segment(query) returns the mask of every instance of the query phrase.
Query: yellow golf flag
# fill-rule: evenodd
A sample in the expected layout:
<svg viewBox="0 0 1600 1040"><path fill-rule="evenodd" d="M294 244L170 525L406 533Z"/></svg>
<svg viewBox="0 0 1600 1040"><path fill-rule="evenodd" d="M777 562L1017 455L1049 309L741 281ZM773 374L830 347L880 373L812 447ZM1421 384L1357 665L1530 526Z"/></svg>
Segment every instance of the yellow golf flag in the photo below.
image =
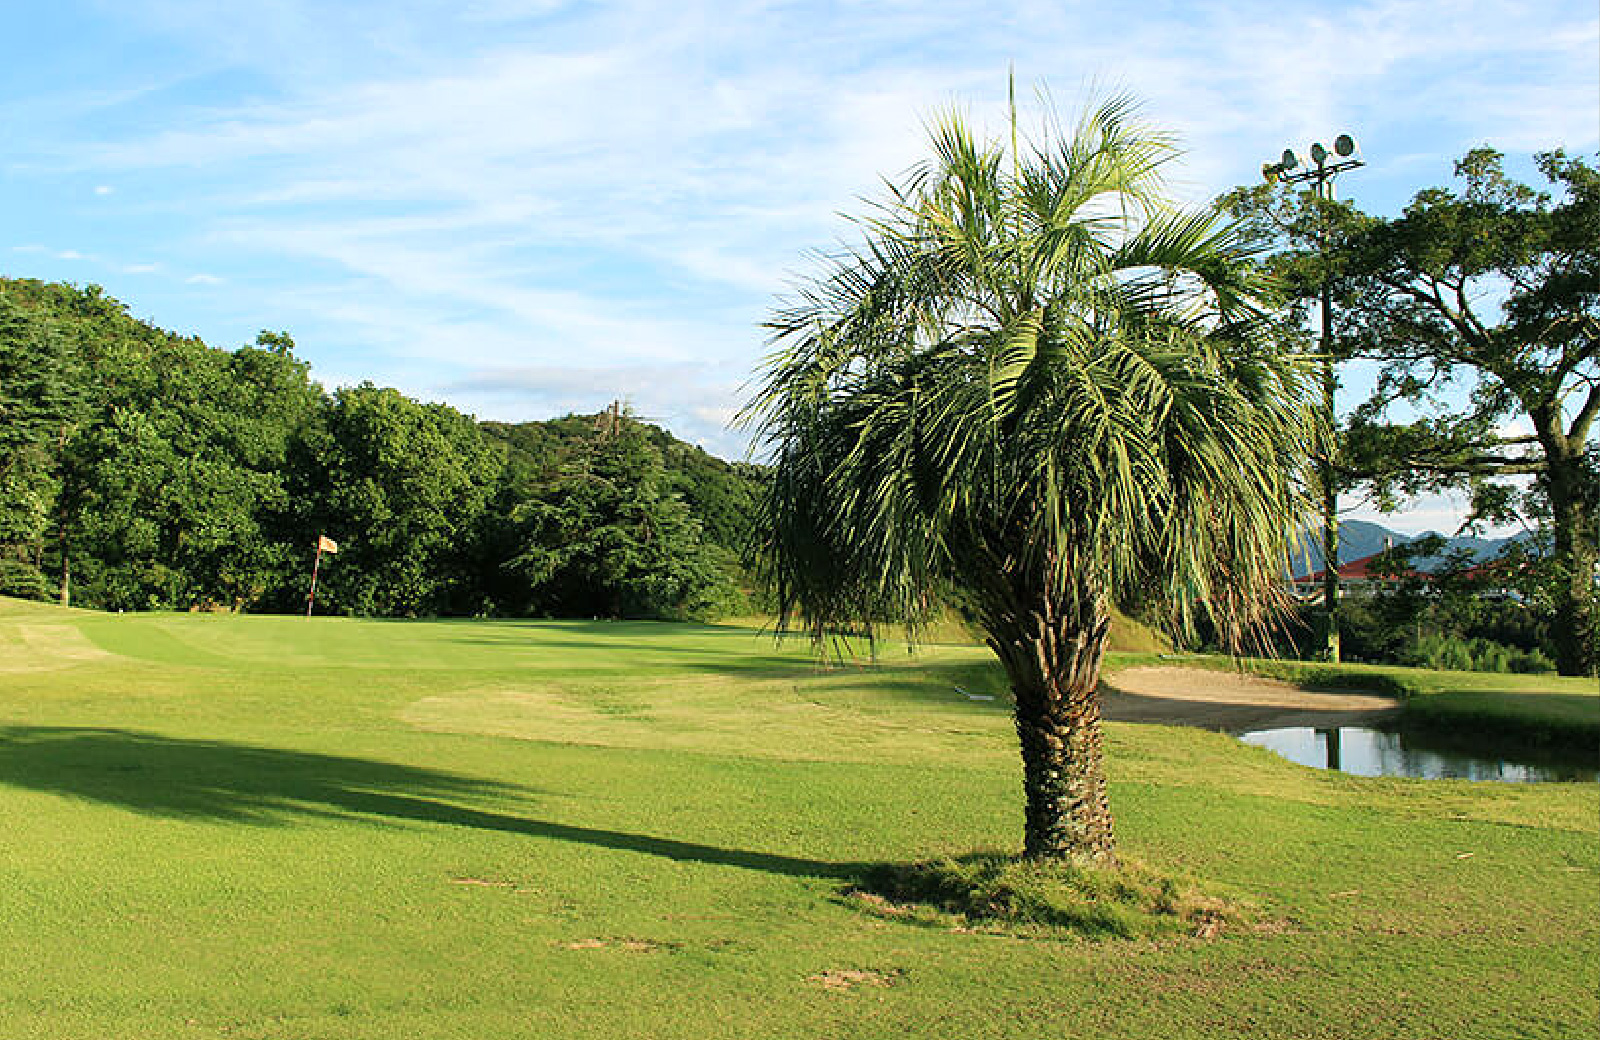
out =
<svg viewBox="0 0 1600 1040"><path fill-rule="evenodd" d="M337 543L331 539L324 536L319 536L317 546L319 552L331 553L337 553L338 549Z"/></svg>

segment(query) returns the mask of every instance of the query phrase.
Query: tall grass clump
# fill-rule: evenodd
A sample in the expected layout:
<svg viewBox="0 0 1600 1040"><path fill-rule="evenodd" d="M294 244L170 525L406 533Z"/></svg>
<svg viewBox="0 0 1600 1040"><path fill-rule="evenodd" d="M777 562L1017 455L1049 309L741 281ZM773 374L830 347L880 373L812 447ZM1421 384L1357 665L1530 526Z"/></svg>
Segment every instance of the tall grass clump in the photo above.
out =
<svg viewBox="0 0 1600 1040"><path fill-rule="evenodd" d="M1116 868L1085 859L1052 861L991 854L904 863L873 864L845 894L852 903L875 915L935 927L1109 940L1188 936L1209 938L1246 919L1242 910L1223 899L1200 892L1193 883L1167 876L1124 858Z"/></svg>

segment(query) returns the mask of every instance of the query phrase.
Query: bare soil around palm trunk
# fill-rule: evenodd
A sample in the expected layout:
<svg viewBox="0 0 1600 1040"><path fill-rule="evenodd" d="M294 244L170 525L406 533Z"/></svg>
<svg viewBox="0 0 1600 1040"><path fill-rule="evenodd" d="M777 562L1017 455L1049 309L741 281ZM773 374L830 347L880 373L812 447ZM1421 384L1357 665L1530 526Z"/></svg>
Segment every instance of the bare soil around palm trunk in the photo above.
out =
<svg viewBox="0 0 1600 1040"><path fill-rule="evenodd" d="M1101 681L1102 717L1115 721L1189 726L1214 730L1238 731L1303 726L1322 728L1367 724L1398 711L1396 700L1373 693L1307 690L1284 682L1237 673L1182 667L1157 666L1123 669Z"/></svg>

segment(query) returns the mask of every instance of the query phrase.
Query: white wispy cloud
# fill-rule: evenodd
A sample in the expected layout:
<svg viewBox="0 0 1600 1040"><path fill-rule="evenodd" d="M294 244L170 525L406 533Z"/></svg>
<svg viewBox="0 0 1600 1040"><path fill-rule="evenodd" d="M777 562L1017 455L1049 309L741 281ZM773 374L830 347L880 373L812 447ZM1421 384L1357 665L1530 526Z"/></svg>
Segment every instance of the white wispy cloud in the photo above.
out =
<svg viewBox="0 0 1600 1040"><path fill-rule="evenodd" d="M1486 140L1508 150L1595 146L1597 19L1559 0L1380 0L1336 5L1249 0L1227 5L1151 5L1029 0L999 8L966 0L834 5L624 1L601 6L505 0L328 5L301 0L241 7L187 0L118 5L114 15L186 40L214 69L248 74L249 88L190 102L131 131L48 148L32 160L89 180L170 184L149 206L172 217L171 268L227 270L238 313L260 314L254 325L290 326L317 364L505 410L595 406L572 381L594 377L599 395L620 379L645 413L680 415L705 431L730 413L763 345L758 322L807 251L852 233L837 217L923 155L923 121L954 104L999 131L1010 66L1028 104L1042 79L1068 118L1086 88L1125 89L1145 99L1150 120L1179 129L1191 153L1173 174L1176 190L1195 202L1255 176L1262 159L1348 129L1362 137L1370 165L1352 185L1395 206L1415 189L1448 177L1449 159ZM541 390L472 388L479 372L570 372ZM102 92L129 106L146 97L127 86ZM220 277L196 273L187 284L219 287Z"/></svg>

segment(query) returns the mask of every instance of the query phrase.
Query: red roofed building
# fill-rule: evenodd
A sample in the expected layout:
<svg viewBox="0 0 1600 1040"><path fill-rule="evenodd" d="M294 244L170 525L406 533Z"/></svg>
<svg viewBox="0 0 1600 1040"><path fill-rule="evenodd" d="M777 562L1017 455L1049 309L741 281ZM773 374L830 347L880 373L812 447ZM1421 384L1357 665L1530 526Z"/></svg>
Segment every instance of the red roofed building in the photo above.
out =
<svg viewBox="0 0 1600 1040"><path fill-rule="evenodd" d="M1372 594L1382 589L1396 588L1403 580L1433 581L1432 575L1406 567L1397 574L1375 575L1371 569L1373 563L1383 554L1380 552L1340 564L1336 573L1341 594ZM1293 595L1305 603L1321 599L1326 569L1293 578L1291 584Z"/></svg>
<svg viewBox="0 0 1600 1040"><path fill-rule="evenodd" d="M1532 564L1527 560L1510 561L1503 559L1492 559L1461 570L1456 577L1477 587L1478 598L1494 600L1511 599L1521 602L1525 599L1515 588L1518 579L1532 570Z"/></svg>

